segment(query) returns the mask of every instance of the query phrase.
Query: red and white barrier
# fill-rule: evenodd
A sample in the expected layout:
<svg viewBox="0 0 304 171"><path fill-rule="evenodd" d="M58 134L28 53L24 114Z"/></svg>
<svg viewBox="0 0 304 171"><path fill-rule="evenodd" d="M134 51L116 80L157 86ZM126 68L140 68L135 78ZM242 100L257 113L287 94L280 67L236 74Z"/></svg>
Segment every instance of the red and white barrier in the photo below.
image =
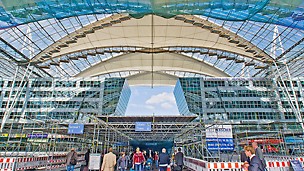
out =
<svg viewBox="0 0 304 171"><path fill-rule="evenodd" d="M189 168L196 171L208 171L207 165L208 167L208 162L202 160L189 157L185 157L184 160L184 165Z"/></svg>
<svg viewBox="0 0 304 171"><path fill-rule="evenodd" d="M11 157L1 158L0 156L0 171L17 171L31 169L37 169L46 168L51 169L64 168L66 165L66 154L68 153L57 153L53 154L45 154L38 157ZM83 154L79 154L78 161L79 165L80 163L81 165L84 160L84 156Z"/></svg>
<svg viewBox="0 0 304 171"><path fill-rule="evenodd" d="M5 158L0 158L0 171L13 171L15 166L15 160L17 160L13 157L9 157Z"/></svg>
<svg viewBox="0 0 304 171"><path fill-rule="evenodd" d="M22 170L31 169L35 169L40 167L44 167L47 166L48 162L48 157L46 156L42 157L30 157L18 158L17 161L16 166L16 170Z"/></svg>
<svg viewBox="0 0 304 171"><path fill-rule="evenodd" d="M217 171L221 170L230 171L241 171L242 169L242 163L240 162L209 162L198 159L192 158L190 157L186 157L185 156L184 161L185 166L192 170L197 171ZM290 166L290 162L288 161L267 161L267 169L270 171L288 171ZM298 160L303 161L303 157L302 160L300 158L297 158Z"/></svg>
<svg viewBox="0 0 304 171"><path fill-rule="evenodd" d="M208 165L208 169L241 169L242 167L241 168L242 163L238 162L209 162Z"/></svg>

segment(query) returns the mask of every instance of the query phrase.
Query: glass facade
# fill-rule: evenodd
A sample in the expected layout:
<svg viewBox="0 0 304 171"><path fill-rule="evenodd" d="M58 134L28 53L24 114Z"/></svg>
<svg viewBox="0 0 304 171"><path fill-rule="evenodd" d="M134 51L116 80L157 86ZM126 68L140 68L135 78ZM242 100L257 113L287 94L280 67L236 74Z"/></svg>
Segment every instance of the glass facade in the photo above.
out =
<svg viewBox="0 0 304 171"><path fill-rule="evenodd" d="M121 116L125 114L126 109L131 93L131 91L127 83L126 79L120 78L106 78L106 80L104 86L103 100L102 107L102 115L110 115L112 114Z"/></svg>
<svg viewBox="0 0 304 171"><path fill-rule="evenodd" d="M14 104L11 111L10 119L17 119L21 118L32 119L74 119L77 113L81 112L82 113L102 115L124 115L131 92L126 80L122 78L115 78L99 79L95 78L85 79L76 78L64 79L48 79L32 79L22 82L18 80L13 83L13 80L6 79L0 80L0 117L3 117L5 111L13 104Z"/></svg>
<svg viewBox="0 0 304 171"><path fill-rule="evenodd" d="M296 121L297 118L292 106L299 107L303 119L304 113L303 98L304 94L303 89L303 79L295 79L291 81L284 81L286 88L282 88L283 82L276 82L270 79L262 78L260 79L254 78L181 78L178 81L174 92L180 113L183 115L196 114L205 122L212 122L216 120L231 122L241 122L245 120L270 120L292 122ZM183 105L184 98L187 104L187 108ZM290 95L291 100L286 98L288 92ZM184 97L180 98L182 93Z"/></svg>
<svg viewBox="0 0 304 171"><path fill-rule="evenodd" d="M178 80L174 90L174 94L176 101L177 106L179 111L182 115L191 115L191 112L189 110L185 96L184 92L182 88L180 80Z"/></svg>

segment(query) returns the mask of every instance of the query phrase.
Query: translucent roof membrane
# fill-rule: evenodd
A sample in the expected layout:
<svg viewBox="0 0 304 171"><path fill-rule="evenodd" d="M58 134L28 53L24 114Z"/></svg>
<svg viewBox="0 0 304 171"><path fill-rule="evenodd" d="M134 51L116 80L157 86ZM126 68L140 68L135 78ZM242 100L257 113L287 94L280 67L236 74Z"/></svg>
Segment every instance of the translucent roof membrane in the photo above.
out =
<svg viewBox="0 0 304 171"><path fill-rule="evenodd" d="M45 66L49 66L50 68L48 69L51 75L55 76L56 77L69 77L74 76L78 74L82 71L103 61L105 61L114 57L117 56L121 55L123 53L114 53L110 52L110 53L97 54L95 50L86 50L81 52L77 52L63 56L62 57L53 59L43 64ZM115 50L115 48L113 49L107 51L110 51ZM60 65L55 65L59 63L60 62L61 60ZM65 60L67 62L61 62Z"/></svg>

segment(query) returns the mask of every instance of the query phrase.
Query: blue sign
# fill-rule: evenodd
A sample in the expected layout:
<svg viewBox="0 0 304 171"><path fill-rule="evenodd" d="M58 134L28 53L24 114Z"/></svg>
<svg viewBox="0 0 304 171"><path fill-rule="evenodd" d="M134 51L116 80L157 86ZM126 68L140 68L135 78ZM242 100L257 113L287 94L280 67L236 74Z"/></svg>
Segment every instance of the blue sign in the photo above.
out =
<svg viewBox="0 0 304 171"><path fill-rule="evenodd" d="M303 171L303 169L302 165L299 160L291 160L290 163L291 163L291 167L292 167L294 171Z"/></svg>
<svg viewBox="0 0 304 171"><path fill-rule="evenodd" d="M151 130L151 122L135 122L135 131L138 132L150 132Z"/></svg>
<svg viewBox="0 0 304 171"><path fill-rule="evenodd" d="M48 136L48 134L27 134L27 138L47 138Z"/></svg>
<svg viewBox="0 0 304 171"><path fill-rule="evenodd" d="M84 128L84 124L80 124L74 123L73 124L69 124L68 129L68 134L83 134Z"/></svg>
<svg viewBox="0 0 304 171"><path fill-rule="evenodd" d="M234 147L233 138L206 138L206 142L208 150L213 151L219 151L217 150L226 151L233 151L234 149Z"/></svg>

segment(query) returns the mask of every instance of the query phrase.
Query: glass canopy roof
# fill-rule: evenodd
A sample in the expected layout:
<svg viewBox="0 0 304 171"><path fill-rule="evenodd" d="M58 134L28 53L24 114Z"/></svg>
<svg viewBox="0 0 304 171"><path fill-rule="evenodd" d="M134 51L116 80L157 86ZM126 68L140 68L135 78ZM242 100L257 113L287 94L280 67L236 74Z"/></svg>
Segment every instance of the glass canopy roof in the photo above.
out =
<svg viewBox="0 0 304 171"><path fill-rule="evenodd" d="M63 0L59 1L51 0L29 0L25 1L13 0L1 0L0 5L0 74L4 77L9 77L15 75L11 68L19 66L24 70L26 66L23 64L32 60L37 55L58 41L66 37L74 38L69 35L76 32L80 29L115 14L125 13L135 18L141 18L149 14L153 14L167 18L175 17L178 15L194 15L204 20L209 21L234 33L245 39L265 52L279 63L287 63L289 67L291 74L296 77L304 75L303 68L302 70L304 46L303 48L304 32L304 2L300 0L250 0L246 1L240 0L184 0L174 1L152 0L84 0ZM249 58L234 54L228 54L229 58L223 59L200 53L193 53L198 49L204 49L204 47L198 47L194 49L191 47L182 47L187 50L192 49L192 52L184 52L183 54L207 63L225 72L231 76L254 76L263 77L270 76L268 63L256 63L259 65L250 65L246 66L238 61L244 59L245 62L251 62ZM94 55L90 55L86 58L78 58L78 60L70 60L71 53L66 58L68 62L43 68L41 64L37 63L32 63L31 68L35 76L50 76L59 77L74 76L88 68L97 64L102 61L108 60L123 53L124 52L113 52L113 49L107 53ZM286 68L285 65L280 65L283 74ZM216 54L221 54L226 53L217 50ZM57 61L48 61L48 64ZM118 73L111 75L121 75ZM125 48L129 50L133 48Z"/></svg>

